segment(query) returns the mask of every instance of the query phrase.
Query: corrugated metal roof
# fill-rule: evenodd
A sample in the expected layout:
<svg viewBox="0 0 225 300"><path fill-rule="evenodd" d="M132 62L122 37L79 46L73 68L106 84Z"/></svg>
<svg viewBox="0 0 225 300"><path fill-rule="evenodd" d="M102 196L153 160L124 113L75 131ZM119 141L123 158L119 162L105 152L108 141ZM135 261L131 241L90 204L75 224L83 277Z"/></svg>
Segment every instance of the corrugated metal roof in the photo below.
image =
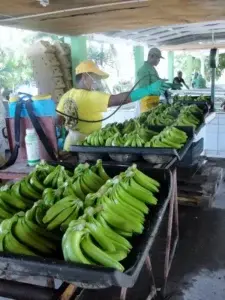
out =
<svg viewBox="0 0 225 300"><path fill-rule="evenodd" d="M146 29L108 32L102 34L105 36L111 38L118 38L127 40L131 40L138 43L143 43L148 44L149 47L154 46L163 47L175 45L183 45L192 43L197 44L195 43L203 44L209 42L219 43L224 42L225 44L225 21L218 21L216 22L211 22L197 23L182 25L165 26L145 28Z"/></svg>

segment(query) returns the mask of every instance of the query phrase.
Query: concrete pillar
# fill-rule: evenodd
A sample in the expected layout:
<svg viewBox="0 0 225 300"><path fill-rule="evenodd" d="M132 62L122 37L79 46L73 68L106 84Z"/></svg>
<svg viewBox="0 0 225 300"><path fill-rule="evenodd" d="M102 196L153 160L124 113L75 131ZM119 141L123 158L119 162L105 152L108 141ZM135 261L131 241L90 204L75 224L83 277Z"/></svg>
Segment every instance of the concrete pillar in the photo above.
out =
<svg viewBox="0 0 225 300"><path fill-rule="evenodd" d="M192 73L192 69L193 59L191 55L188 55L187 60L187 71L186 69L187 80L186 80L188 85L191 86Z"/></svg>
<svg viewBox="0 0 225 300"><path fill-rule="evenodd" d="M75 77L75 73L74 71L76 66L82 61L87 60L87 37L85 36L72 36L74 37L70 37L71 52L72 64L73 84L74 83Z"/></svg>
<svg viewBox="0 0 225 300"><path fill-rule="evenodd" d="M173 51L169 51L168 54L168 80L171 82L173 82L174 74L174 53Z"/></svg>
<svg viewBox="0 0 225 300"><path fill-rule="evenodd" d="M133 49L134 54L135 68L135 81L137 81L137 73L140 67L143 65L144 61L144 47L142 46L135 46Z"/></svg>

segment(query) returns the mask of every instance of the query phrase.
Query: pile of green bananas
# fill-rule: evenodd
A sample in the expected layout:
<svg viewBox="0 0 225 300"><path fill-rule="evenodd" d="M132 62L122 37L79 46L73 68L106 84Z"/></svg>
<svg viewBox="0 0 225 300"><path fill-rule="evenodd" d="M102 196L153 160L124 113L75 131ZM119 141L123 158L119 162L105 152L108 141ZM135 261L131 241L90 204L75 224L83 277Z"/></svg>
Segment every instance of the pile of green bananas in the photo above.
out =
<svg viewBox="0 0 225 300"><path fill-rule="evenodd" d="M0 230L0 240L4 241L7 233L6 241L13 240L13 245L15 245L17 240L18 249L14 246L10 248L7 241L2 250L19 254L47 255L54 256L56 253L56 247L62 236L62 232L66 230L70 222L80 217L83 213L83 201L88 193L95 192L110 178L105 171L102 165L102 161L98 160L95 165L91 166L88 164L81 164L76 167L73 173L66 170L61 166L54 167L42 162L27 176L22 180L10 186L7 185L1 188L0 195L0 213L2 224L11 224L8 230ZM53 246L48 249L44 244L46 238ZM11 219L10 223L4 222ZM21 244L25 244L24 248Z"/></svg>
<svg viewBox="0 0 225 300"><path fill-rule="evenodd" d="M145 216L149 210L148 205L157 205L157 199L153 194L159 192L160 184L137 169L135 164L124 172L114 178L107 181L97 193L87 195L85 201L86 208L83 215L77 220L70 223L68 228L63 237L62 245L64 260L79 263L100 265L115 268L123 272L124 268L120 262L127 257L132 248L129 238L136 234L141 234L144 228Z"/></svg>
<svg viewBox="0 0 225 300"><path fill-rule="evenodd" d="M161 136L157 138L156 135L159 133L151 130L151 126L192 126L196 129L200 124L203 116L203 110L194 104L185 106L181 103L177 102L171 105L169 104L161 104L145 113L141 114L138 118L127 120L122 123L115 123L109 124L105 127L97 131L92 133L82 142L79 144L86 146L102 146L143 147L147 143L148 146L153 136L156 140L160 140Z"/></svg>
<svg viewBox="0 0 225 300"><path fill-rule="evenodd" d="M43 163L37 166L32 173L13 185L5 187L0 193L1 204L5 211L10 213L3 215L0 227L0 251L25 255L61 258L62 253L66 261L100 265L115 268L123 272L124 268L121 263L132 249L130 238L143 232L146 219L150 205L156 205L160 184L137 169L135 164L122 173L113 178L109 177L102 165L102 161L98 160L95 165L79 164L73 172L69 172L62 166L53 167ZM14 189L18 192L19 198L7 202L8 197L14 195ZM30 187L24 190L26 186Z"/></svg>
<svg viewBox="0 0 225 300"><path fill-rule="evenodd" d="M200 125L200 121L198 117L199 116L201 116L201 110L195 105L191 105L183 108L182 109L174 125L183 126L192 126L195 128Z"/></svg>
<svg viewBox="0 0 225 300"><path fill-rule="evenodd" d="M181 96L177 95L174 95L173 100L173 102L180 102L178 101L183 102L208 102L210 101L210 97L208 96L200 95L199 97L193 98L192 96L188 95Z"/></svg>
<svg viewBox="0 0 225 300"><path fill-rule="evenodd" d="M188 126L192 126L195 128L200 124L202 117L203 113L201 109L196 105L195 104L187 106L182 106L182 104L180 103L175 103L175 104L167 106L159 115L157 112L158 111L154 109L150 111L145 124L152 125L163 125L168 126L173 125ZM176 121L179 119L179 122ZM184 120L188 120L188 122L186 121Z"/></svg>
<svg viewBox="0 0 225 300"><path fill-rule="evenodd" d="M153 137L150 141L145 143L145 147L157 147L168 148L181 149L184 145L186 142L188 138L187 134L183 131L175 127L167 127L157 135Z"/></svg>

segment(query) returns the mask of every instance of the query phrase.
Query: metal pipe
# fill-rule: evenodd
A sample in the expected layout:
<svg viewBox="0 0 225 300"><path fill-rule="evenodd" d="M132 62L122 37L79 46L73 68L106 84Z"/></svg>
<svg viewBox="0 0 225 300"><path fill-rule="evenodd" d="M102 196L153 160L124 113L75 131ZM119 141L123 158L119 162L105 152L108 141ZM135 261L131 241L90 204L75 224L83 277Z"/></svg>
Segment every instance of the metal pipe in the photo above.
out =
<svg viewBox="0 0 225 300"><path fill-rule="evenodd" d="M212 68L211 71L211 98L212 108L214 108L215 98L215 80L216 72L216 68Z"/></svg>
<svg viewBox="0 0 225 300"><path fill-rule="evenodd" d="M87 6L80 7L62 10L53 11L49 12L41 13L37 14L27 15L16 17L8 18L1 20L0 19L0 24L9 22L14 21L15 21L40 17L65 13L72 12L87 10L98 8L105 8L115 6L119 6L127 4L135 4L143 2L148 2L148 0L126 0L128 1L114 2L108 3L95 5Z"/></svg>
<svg viewBox="0 0 225 300"><path fill-rule="evenodd" d="M51 300L54 295L56 291L53 289L45 287L42 287L35 285L25 283L9 280L0 279L0 296L1 296L12 299L21 300L31 300L29 299L36 300Z"/></svg>

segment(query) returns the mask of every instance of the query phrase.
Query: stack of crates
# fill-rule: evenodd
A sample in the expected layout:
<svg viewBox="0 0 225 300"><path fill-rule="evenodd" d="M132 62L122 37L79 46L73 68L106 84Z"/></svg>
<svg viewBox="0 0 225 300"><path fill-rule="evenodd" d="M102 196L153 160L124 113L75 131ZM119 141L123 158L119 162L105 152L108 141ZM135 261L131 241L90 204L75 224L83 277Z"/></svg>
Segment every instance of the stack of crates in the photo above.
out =
<svg viewBox="0 0 225 300"><path fill-rule="evenodd" d="M71 62L68 58L70 54L69 46L64 45L64 43L58 42L54 45L47 41L39 41L32 45L28 50L28 57L31 62L33 70L33 74L38 90L38 94L51 94L53 99L58 103L63 94L67 91L72 87Z"/></svg>

